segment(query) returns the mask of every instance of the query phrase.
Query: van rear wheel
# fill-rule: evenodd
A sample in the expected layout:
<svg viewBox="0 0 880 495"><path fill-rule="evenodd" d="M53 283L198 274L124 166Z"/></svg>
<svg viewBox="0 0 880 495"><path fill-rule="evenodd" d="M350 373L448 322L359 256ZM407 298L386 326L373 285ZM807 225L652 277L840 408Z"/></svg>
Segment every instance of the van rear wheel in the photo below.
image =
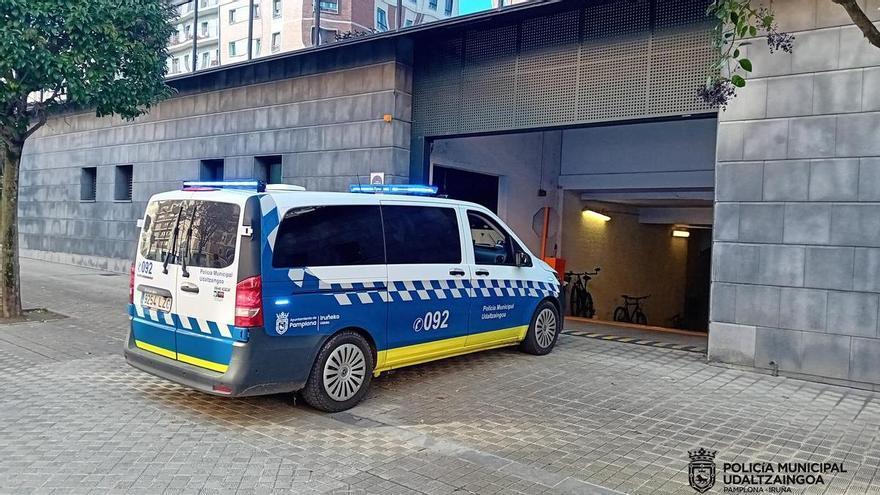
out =
<svg viewBox="0 0 880 495"><path fill-rule="evenodd" d="M310 376L302 393L303 399L311 406L324 412L338 412L351 408L360 402L368 390L371 380L374 367L373 357L368 342L359 334L352 331L345 331L331 337L320 350L311 371Z"/></svg>
<svg viewBox="0 0 880 495"><path fill-rule="evenodd" d="M559 312L554 304L546 300L539 304L532 318L524 340L520 343L520 350L527 353L535 355L544 355L551 352L556 343L561 328L560 321Z"/></svg>

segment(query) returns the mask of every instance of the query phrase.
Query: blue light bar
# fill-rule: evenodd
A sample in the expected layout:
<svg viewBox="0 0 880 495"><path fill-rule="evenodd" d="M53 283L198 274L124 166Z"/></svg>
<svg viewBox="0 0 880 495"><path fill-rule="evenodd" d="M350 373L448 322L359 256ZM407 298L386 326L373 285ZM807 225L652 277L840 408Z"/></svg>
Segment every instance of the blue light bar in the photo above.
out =
<svg viewBox="0 0 880 495"><path fill-rule="evenodd" d="M403 184L385 184L381 185L363 184L352 184L350 187L350 192L357 193L388 194L410 195L431 196L436 195L438 191L437 186L429 185Z"/></svg>
<svg viewBox="0 0 880 495"><path fill-rule="evenodd" d="M251 190L258 192L265 192L266 188L265 182L261 180L251 179L230 179L232 180L210 181L183 181L183 189L204 188L228 189Z"/></svg>

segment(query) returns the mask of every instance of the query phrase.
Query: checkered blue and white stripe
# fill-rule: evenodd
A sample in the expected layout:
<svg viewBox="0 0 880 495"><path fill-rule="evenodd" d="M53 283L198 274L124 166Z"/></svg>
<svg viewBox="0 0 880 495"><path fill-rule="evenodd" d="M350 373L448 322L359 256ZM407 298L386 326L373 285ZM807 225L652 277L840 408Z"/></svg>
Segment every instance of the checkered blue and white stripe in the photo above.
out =
<svg viewBox="0 0 880 495"><path fill-rule="evenodd" d="M217 337L232 338L233 334L236 330L234 325L222 324L212 321L199 318L189 317L183 317L175 313L169 313L153 309L135 305L134 308L135 312L134 317L170 326L174 326L187 330Z"/></svg>
<svg viewBox="0 0 880 495"><path fill-rule="evenodd" d="M558 296L560 286L547 282L516 280L477 280L475 284L468 280L455 280L424 280L383 282L333 283L320 282L320 289L330 291L338 304L345 306L349 305L385 302L399 302L422 301L471 297L537 297Z"/></svg>

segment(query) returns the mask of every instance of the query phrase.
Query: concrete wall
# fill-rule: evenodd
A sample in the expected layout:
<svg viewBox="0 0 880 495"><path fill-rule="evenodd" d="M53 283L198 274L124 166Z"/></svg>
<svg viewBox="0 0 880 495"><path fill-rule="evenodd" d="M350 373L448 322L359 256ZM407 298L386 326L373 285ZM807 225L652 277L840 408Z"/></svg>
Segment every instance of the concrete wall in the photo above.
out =
<svg viewBox="0 0 880 495"><path fill-rule="evenodd" d="M432 165L448 167L499 176L499 215L529 247L536 254L540 253L540 235L535 233L532 227L533 218L545 205L558 209L557 183L560 159L561 131L530 133L434 140L430 161ZM553 245L559 243L558 236L548 241L548 255L553 253ZM538 196L538 189L547 190L547 196Z"/></svg>
<svg viewBox="0 0 880 495"><path fill-rule="evenodd" d="M622 304L621 293L635 296L652 295L642 303L650 325L670 326L672 316L684 312L687 263L688 239L671 237L671 225L639 224L638 210L619 205L582 202L578 193L566 191L564 195L561 256L566 259L566 270L582 272L601 266L601 273L588 284L597 309L597 319L612 320L614 308ZM608 222L604 222L582 215L582 209L587 206L604 211L613 218Z"/></svg>
<svg viewBox="0 0 880 495"><path fill-rule="evenodd" d="M198 179L201 159L225 159L225 178L254 177L254 156L283 155L283 181L303 185L312 190L345 191L358 174L366 181L371 171L385 172L389 181L404 182L408 179L411 108L411 70L406 60L399 59L393 48L382 56L357 54L348 59L370 61L359 66L319 67L345 57L325 58L309 65L296 65L302 75L252 84L215 83L229 87L205 91L191 89L154 107L149 114L130 123L86 113L56 117L28 141L22 163L20 214L21 249L24 256L124 271L135 250L135 220L142 215L147 199L156 192L179 188L183 179ZM133 165L134 186L132 201L113 201L115 165ZM98 167L97 201L80 201L81 167ZM382 121L385 114L394 116L392 123Z"/></svg>
<svg viewBox="0 0 880 495"><path fill-rule="evenodd" d="M565 189L598 190L642 189L647 188L684 188L709 190L713 187L717 121L713 118L592 127L563 130L560 184Z"/></svg>
<svg viewBox="0 0 880 495"><path fill-rule="evenodd" d="M794 53L769 55L765 42L756 41L746 53L754 62L755 74L721 118L718 135L714 250L709 359L766 369L776 362L781 372L819 380L845 383L880 390L880 335L878 331L878 308L880 304L880 50L868 44L838 5L822 0L782 0L772 2L783 29L795 32ZM875 19L880 18L876 0L870 0L866 11Z"/></svg>

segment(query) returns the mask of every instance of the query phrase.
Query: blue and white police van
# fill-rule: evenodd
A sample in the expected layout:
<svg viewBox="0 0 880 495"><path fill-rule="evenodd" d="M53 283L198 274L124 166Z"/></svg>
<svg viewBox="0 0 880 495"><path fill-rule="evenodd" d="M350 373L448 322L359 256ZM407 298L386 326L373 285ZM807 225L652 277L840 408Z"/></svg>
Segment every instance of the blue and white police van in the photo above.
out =
<svg viewBox="0 0 880 495"><path fill-rule="evenodd" d="M489 210L476 204L421 195L437 191L430 186L352 186L352 193L309 192L297 187L242 181L184 183L183 189L152 196L142 219L138 249L130 280L130 330L125 350L126 362L146 372L207 393L230 396L299 392L308 404L323 411L341 411L356 405L366 393L372 378L387 370L487 349L516 345L525 352L542 356L552 350L562 328L560 287L554 270L532 255L517 236Z"/></svg>

